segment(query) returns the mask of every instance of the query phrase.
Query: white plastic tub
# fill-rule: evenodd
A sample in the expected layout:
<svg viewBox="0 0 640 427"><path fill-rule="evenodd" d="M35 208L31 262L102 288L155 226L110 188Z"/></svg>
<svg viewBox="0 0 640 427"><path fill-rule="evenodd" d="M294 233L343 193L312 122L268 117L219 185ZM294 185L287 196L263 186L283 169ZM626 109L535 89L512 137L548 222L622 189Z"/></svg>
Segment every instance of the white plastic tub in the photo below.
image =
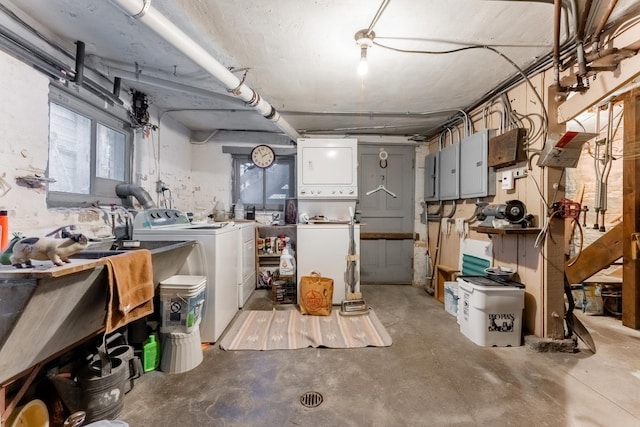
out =
<svg viewBox="0 0 640 427"><path fill-rule="evenodd" d="M458 312L458 283L454 281L445 281L444 284L444 307L447 312L453 316L457 316Z"/></svg>
<svg viewBox="0 0 640 427"><path fill-rule="evenodd" d="M522 320L524 305L524 285L514 282L491 284L491 279L470 277L462 277L457 279L458 283L458 319L461 333L478 345L486 347L495 346L520 346L522 342Z"/></svg>

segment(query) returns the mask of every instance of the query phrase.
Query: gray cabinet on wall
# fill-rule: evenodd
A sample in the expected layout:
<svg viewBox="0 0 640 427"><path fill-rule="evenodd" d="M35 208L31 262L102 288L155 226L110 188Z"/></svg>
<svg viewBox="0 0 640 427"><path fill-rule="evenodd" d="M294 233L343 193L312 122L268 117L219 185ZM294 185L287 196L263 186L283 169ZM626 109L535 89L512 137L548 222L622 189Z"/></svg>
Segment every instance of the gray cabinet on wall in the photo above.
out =
<svg viewBox="0 0 640 427"><path fill-rule="evenodd" d="M483 129L464 139L460 144L460 191L459 195L461 199L495 195L496 188L495 173L493 168L488 167L488 147L489 139L495 135L495 130Z"/></svg>
<svg viewBox="0 0 640 427"><path fill-rule="evenodd" d="M436 201L440 201L439 188L439 151L425 156L424 187L424 200L427 202Z"/></svg>
<svg viewBox="0 0 640 427"><path fill-rule="evenodd" d="M443 148L439 151L439 200L458 200L460 193L460 177L459 172L460 162L460 144L456 143Z"/></svg>

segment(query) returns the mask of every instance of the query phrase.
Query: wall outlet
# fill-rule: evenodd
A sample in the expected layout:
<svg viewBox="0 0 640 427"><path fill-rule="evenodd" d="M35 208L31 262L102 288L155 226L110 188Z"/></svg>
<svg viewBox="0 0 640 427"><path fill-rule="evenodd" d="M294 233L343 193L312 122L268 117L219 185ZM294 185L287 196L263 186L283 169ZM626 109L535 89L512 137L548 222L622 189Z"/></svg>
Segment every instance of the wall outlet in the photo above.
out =
<svg viewBox="0 0 640 427"><path fill-rule="evenodd" d="M522 178L527 176L527 169L526 167L523 167L513 170L513 175L515 179Z"/></svg>

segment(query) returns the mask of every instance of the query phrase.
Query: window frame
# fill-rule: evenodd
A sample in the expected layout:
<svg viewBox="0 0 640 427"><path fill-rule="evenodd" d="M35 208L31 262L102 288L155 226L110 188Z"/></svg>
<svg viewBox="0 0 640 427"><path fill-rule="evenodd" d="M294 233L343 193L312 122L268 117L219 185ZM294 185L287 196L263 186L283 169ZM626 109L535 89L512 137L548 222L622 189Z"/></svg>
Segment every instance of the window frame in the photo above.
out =
<svg viewBox="0 0 640 427"><path fill-rule="evenodd" d="M50 110L53 103L91 120L91 129L90 142L91 146L90 163L90 189L88 194L73 193L54 191L47 189L46 203L48 208L63 207L77 207L95 203L102 205L123 205L124 200L116 195L116 186L120 184L131 183L132 179L133 147L133 131L127 118L118 115L113 106L114 111L110 111L105 108L101 108L87 100L79 97L58 86L51 84L50 88L48 104ZM97 133L98 123L124 135L125 139L124 156L125 164L123 181L97 177L96 165L97 147ZM48 153L46 176L49 177L50 158ZM48 151L50 142L48 139L47 147Z"/></svg>
<svg viewBox="0 0 640 427"><path fill-rule="evenodd" d="M256 211L283 211L287 199L295 197L296 191L296 159L295 154L291 154L279 155L276 149L276 155L275 160L272 166L278 164L288 164L290 172L288 181L289 190L287 196L279 204L267 203L266 196L266 186L265 173L268 168L262 169L262 192L263 196L262 205L255 205ZM246 207L246 202L240 199L240 164L251 163L251 159L249 154L232 154L232 203L236 204L239 199Z"/></svg>

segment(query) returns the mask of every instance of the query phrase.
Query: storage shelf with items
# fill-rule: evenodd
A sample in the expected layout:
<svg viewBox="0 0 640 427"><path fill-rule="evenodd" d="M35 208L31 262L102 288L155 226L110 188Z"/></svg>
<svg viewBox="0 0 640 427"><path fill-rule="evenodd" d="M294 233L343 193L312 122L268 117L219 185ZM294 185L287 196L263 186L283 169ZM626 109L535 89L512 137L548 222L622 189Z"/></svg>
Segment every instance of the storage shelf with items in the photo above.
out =
<svg viewBox="0 0 640 427"><path fill-rule="evenodd" d="M256 263L257 289L270 289L273 304L284 304L295 303L297 298L296 291L296 278L295 273L291 276L280 276L280 258L284 249L288 245L291 251L295 262L296 246L296 225L286 225L284 226L260 226L256 227Z"/></svg>

